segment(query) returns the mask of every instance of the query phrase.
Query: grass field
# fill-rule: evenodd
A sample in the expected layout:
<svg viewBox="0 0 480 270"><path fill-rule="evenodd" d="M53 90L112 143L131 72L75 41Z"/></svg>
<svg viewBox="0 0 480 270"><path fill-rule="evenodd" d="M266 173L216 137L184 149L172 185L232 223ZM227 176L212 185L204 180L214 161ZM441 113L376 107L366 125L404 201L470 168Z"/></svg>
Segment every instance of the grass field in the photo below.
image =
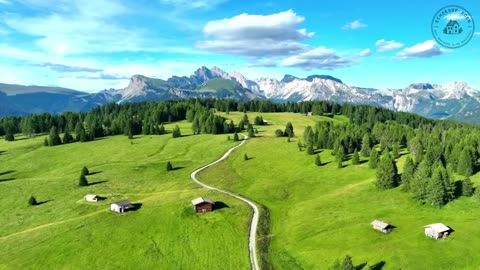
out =
<svg viewBox="0 0 480 270"><path fill-rule="evenodd" d="M298 150L296 137L288 144L286 138L277 138L273 136L275 128L283 129L288 121L292 122L297 136L301 134L306 125L325 120L341 123L347 121L342 116L331 118L293 114L249 114L250 121L257 115L261 115L271 125L258 127L260 137L252 139L224 162L201 173L198 177L204 182L242 194L269 208L271 216L271 235L270 256L275 269L327 269L336 259L350 254L356 266L376 265L376 269L479 269L480 230L477 219L480 213L480 208L473 198L460 198L439 209L413 201L409 194L401 192L398 188L387 191L377 191L374 185L375 171L368 168L368 163L354 166L347 161L344 168L338 169L329 150L321 152L321 159L326 165L320 167L314 166L314 157ZM424 236L423 226L441 221L456 230L448 239L434 240ZM370 222L375 219L385 220L397 227L391 234L386 235L371 229ZM237 122L244 114L231 112L227 117ZM398 168L402 168L406 154L397 160ZM480 179L476 174L471 180L478 184ZM246 162L243 157L246 152L251 159Z"/></svg>
<svg viewBox="0 0 480 270"><path fill-rule="evenodd" d="M248 238L250 211L243 203L215 192L210 192L200 188L191 182L189 175L193 170L216 159L235 144L224 136L203 135L187 136L175 139L168 134L160 136L139 136L131 141L125 136L110 137L87 143L80 143L51 147L42 147L44 137L7 142L0 140L0 212L0 269L83 269L87 268L116 269L249 269ZM194 213L190 201L197 196L206 196L230 206L201 216ZM121 215L107 211L110 202L125 198L142 205L139 210ZM82 166L87 166L93 175L87 177L89 182L94 184L87 187L77 187ZM110 197L106 201L95 203L84 203L83 196L89 192ZM33 207L27 206L29 195L34 195L43 204ZM180 123L184 135L191 133L189 123ZM169 172L165 169L167 160L179 169Z"/></svg>

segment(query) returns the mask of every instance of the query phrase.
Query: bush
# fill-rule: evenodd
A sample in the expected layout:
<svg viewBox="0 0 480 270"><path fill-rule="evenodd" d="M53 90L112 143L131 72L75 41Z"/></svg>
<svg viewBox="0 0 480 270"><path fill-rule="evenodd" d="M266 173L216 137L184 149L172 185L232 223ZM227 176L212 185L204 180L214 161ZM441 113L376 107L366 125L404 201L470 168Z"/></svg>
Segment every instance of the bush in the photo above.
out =
<svg viewBox="0 0 480 270"><path fill-rule="evenodd" d="M29 198L28 203L30 206L34 206L38 204L38 203L35 197L33 195Z"/></svg>
<svg viewBox="0 0 480 270"><path fill-rule="evenodd" d="M283 137L284 136L284 132L282 130L278 129L276 130L275 131L275 136L278 137Z"/></svg>

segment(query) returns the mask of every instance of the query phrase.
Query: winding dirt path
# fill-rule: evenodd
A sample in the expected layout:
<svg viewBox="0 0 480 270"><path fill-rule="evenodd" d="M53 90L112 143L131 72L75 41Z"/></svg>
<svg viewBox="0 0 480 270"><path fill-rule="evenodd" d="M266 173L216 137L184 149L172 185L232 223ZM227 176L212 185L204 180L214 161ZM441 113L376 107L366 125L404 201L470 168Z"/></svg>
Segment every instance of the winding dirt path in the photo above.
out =
<svg viewBox="0 0 480 270"><path fill-rule="evenodd" d="M233 151L241 146L247 142L248 136L244 136L243 141L239 144L229 149L222 157L217 160L202 167L196 170L191 173L191 178L194 182L203 187L207 189L217 191L240 200L244 202L250 206L253 211L253 215L250 228L249 237L249 250L251 269L254 270L258 270L260 269L258 264L256 250L256 234L259 218L259 211L256 205L251 201L247 199L236 194L213 187L205 184L201 182L197 179L196 175L207 168L221 162L227 158Z"/></svg>

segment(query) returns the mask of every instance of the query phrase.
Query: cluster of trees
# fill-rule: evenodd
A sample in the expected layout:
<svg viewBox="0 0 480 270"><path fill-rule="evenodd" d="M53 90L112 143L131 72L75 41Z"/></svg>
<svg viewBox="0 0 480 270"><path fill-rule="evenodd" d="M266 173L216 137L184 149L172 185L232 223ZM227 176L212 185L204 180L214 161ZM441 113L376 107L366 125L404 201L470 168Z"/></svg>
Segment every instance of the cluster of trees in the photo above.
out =
<svg viewBox="0 0 480 270"><path fill-rule="evenodd" d="M0 119L0 136L5 135L5 139L11 141L15 139L13 134L22 133L30 137L40 134L48 134L54 126L59 134L67 132L75 135L75 141L89 141L99 137L123 134L127 136L133 136L139 134L164 134L165 130L161 124L186 119L192 122L192 128L197 132L216 134L223 133L234 133L231 123L226 123L223 118L214 114L214 110L226 112L232 111L253 112L287 112L302 113L311 112L316 115L329 115L342 114L348 117L352 123L358 124L365 123L369 128L376 123L382 123L391 120L414 127L425 124L434 122L413 114L405 113L397 113L384 109L367 106L356 106L348 104L340 105L325 101L313 101L296 103L292 102L279 104L269 101L256 100L245 102L217 99L187 99L189 100L167 101L158 103L150 102L119 104L109 104L100 106L88 112L67 112L57 115L53 115L48 113L17 117L5 117ZM237 127L242 131L249 123L244 121ZM254 124L264 123L262 117L255 118Z"/></svg>

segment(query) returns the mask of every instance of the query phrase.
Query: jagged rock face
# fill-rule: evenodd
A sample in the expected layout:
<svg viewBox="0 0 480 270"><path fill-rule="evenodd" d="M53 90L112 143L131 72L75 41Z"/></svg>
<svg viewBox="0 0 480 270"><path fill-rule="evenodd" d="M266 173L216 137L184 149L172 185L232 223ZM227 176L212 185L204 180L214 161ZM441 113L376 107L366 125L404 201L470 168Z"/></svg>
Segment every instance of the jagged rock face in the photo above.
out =
<svg viewBox="0 0 480 270"><path fill-rule="evenodd" d="M196 70L190 77L182 76L174 76L166 80L151 78L140 75L133 75L126 88L116 90L114 89L105 90L95 94L82 93L70 89L54 90L44 90L41 86L34 89L23 86L3 85L3 89L22 88L25 94L20 95L2 95L2 87L0 87L0 112L4 115L37 112L50 112L49 108L41 106L22 111L22 107L29 106L24 104L32 104L29 99L40 93L44 95L52 95L61 100L68 100L68 104L62 105L60 101L53 112L57 113L63 110L87 110L98 105L114 102L160 101L164 100L197 97L230 98L241 100L262 99L269 99L281 102L294 102L316 100L326 100L342 103L367 104L382 107L393 110L411 112L433 118L443 118L474 122L480 122L480 91L473 88L464 82L454 82L442 85L426 83L413 83L403 89L378 89L354 87L344 83L339 79L326 75L312 75L305 78L300 78L287 74L280 80L273 78L262 78L252 81L236 71L227 72L217 67L208 68L203 66ZM79 105L72 106L72 100ZM205 86L210 88L205 92Z"/></svg>

